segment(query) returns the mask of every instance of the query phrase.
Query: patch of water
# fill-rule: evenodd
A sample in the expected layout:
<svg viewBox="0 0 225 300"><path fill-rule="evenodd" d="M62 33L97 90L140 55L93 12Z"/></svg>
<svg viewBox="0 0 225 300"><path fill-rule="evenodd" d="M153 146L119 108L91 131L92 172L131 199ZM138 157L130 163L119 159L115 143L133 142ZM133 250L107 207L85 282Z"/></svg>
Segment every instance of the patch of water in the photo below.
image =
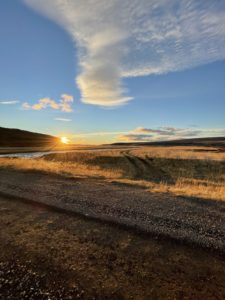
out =
<svg viewBox="0 0 225 300"><path fill-rule="evenodd" d="M0 154L0 159L1 157L14 158L35 158L42 157L49 154L59 153L74 152L76 151L46 151L44 152L35 152L19 153L4 154Z"/></svg>

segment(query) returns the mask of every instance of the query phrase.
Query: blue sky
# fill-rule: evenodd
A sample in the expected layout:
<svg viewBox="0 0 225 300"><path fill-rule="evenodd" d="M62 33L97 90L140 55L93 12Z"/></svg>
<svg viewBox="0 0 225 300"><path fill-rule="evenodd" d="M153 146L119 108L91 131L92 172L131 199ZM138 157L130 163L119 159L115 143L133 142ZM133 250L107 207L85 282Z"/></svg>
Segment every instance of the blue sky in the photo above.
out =
<svg viewBox="0 0 225 300"><path fill-rule="evenodd" d="M74 141L84 143L102 143L107 142L141 140L145 141L204 136L225 136L225 87L224 83L225 73L225 1L193 0L172 0L169 7L167 1L143 0L131 2L127 0L122 1L88 0L39 0L0 1L0 126L18 128L57 135L67 135Z"/></svg>

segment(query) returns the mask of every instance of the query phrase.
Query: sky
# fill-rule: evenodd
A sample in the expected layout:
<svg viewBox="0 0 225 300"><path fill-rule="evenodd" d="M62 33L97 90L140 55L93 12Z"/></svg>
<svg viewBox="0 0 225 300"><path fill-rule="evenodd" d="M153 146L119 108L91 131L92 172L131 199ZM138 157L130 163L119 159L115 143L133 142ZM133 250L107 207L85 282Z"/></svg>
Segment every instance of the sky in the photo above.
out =
<svg viewBox="0 0 225 300"><path fill-rule="evenodd" d="M73 143L103 143L137 141L152 141L211 136L225 136L225 0L122 0L1 0L0 5L0 127L17 128L60 136L68 136Z"/></svg>

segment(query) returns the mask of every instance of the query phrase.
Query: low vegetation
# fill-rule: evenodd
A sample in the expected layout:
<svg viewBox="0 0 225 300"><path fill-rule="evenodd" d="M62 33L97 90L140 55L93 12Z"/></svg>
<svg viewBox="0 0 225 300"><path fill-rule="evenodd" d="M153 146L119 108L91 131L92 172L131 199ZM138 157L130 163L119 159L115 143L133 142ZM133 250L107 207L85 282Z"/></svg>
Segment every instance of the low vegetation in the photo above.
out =
<svg viewBox="0 0 225 300"><path fill-rule="evenodd" d="M139 186L145 188L151 192L158 193L171 193L177 195L193 196L198 197L217 200L225 200L225 153L223 149L200 147L139 147L135 148L91 151L82 151L63 153L48 154L43 158L36 159L8 158L1 158L0 163L0 167L7 167L29 171L33 170L56 174L69 177L90 177L99 178L124 184L130 184Z"/></svg>

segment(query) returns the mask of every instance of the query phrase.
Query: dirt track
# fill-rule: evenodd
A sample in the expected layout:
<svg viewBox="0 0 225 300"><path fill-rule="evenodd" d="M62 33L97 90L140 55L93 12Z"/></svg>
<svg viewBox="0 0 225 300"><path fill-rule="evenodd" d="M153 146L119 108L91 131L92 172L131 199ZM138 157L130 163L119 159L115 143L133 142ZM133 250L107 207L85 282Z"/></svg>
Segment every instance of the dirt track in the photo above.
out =
<svg viewBox="0 0 225 300"><path fill-rule="evenodd" d="M55 208L59 208L69 212L77 213L95 219L136 229L154 236L170 238L192 244L211 249L221 254L225 254L225 202L208 201L201 199L178 197L170 195L151 194L135 187L129 187L122 185L107 183L99 180L83 179L67 179L45 175L40 173L18 172L10 170L0 170L0 193L3 195L8 195L12 197L18 197L31 201L43 203Z"/></svg>

